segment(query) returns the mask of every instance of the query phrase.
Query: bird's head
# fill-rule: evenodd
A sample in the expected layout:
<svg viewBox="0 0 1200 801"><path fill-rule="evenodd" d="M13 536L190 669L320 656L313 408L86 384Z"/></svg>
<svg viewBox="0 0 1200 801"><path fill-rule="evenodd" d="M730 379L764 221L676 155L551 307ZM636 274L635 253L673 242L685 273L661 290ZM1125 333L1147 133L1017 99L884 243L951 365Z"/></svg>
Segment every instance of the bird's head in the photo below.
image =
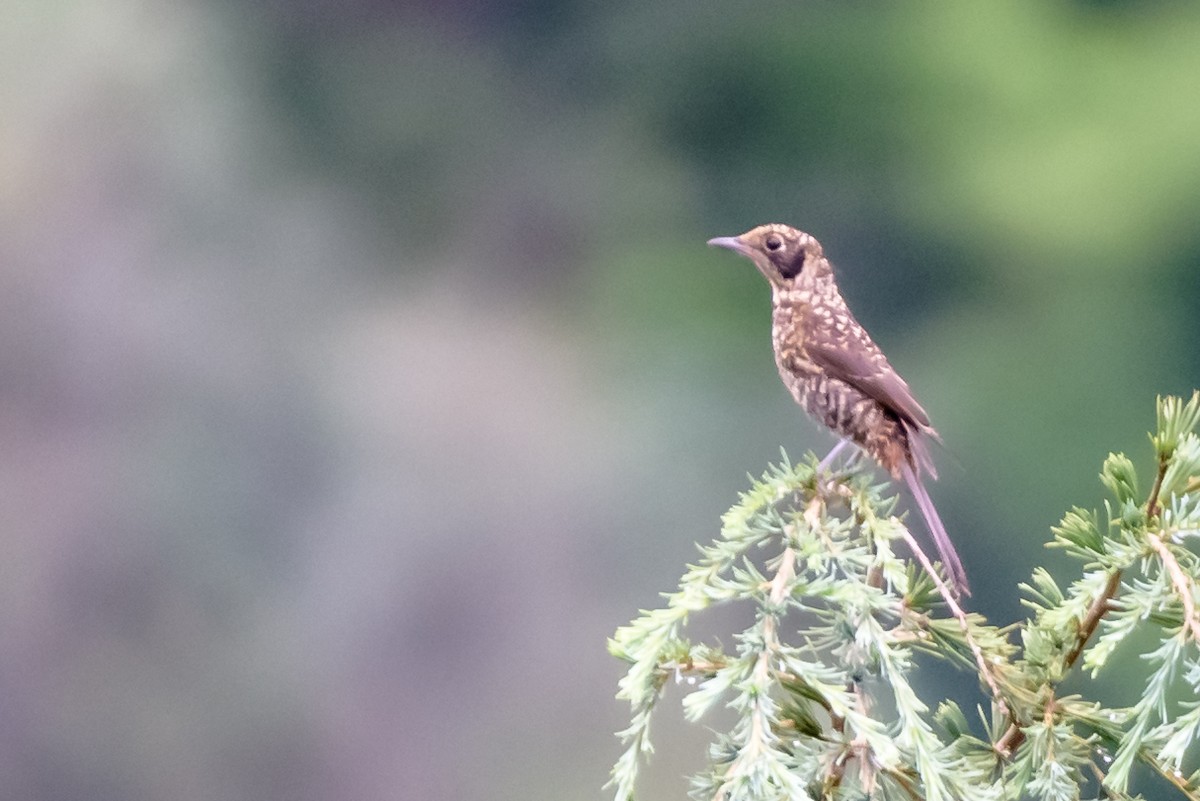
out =
<svg viewBox="0 0 1200 801"><path fill-rule="evenodd" d="M773 286L784 288L792 286L801 274L811 278L811 272L822 268L823 252L820 243L811 235L782 224L765 224L757 227L737 237L720 237L709 240L707 245L729 249L748 257Z"/></svg>

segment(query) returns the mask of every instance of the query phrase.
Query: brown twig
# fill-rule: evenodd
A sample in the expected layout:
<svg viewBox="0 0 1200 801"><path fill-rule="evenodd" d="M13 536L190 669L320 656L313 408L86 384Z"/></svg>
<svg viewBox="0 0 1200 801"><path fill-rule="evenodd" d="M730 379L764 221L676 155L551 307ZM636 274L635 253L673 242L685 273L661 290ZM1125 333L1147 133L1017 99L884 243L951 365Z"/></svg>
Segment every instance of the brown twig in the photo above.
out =
<svg viewBox="0 0 1200 801"><path fill-rule="evenodd" d="M1122 574L1120 570L1115 570L1109 575L1109 579L1104 589L1093 601L1077 629L1075 642L1063 661L1063 672L1069 670L1079 658L1106 613L1111 607L1111 603L1119 587ZM1024 741L1025 736L1017 721L1013 720L1005 732L994 744L993 749L1003 757L1007 758ZM1163 459L1159 463L1154 482L1146 504L1146 512L1148 520L1156 516L1158 512L1158 501L1169 460ZM1185 613L1188 606L1185 601Z"/></svg>
<svg viewBox="0 0 1200 801"><path fill-rule="evenodd" d="M832 797L833 791L840 787L844 779L849 762L856 757L854 743L845 743L837 754L827 767L825 777L822 783L824 790L823 797Z"/></svg>
<svg viewBox="0 0 1200 801"><path fill-rule="evenodd" d="M1108 610L1111 608L1111 603L1120 585L1121 571L1117 570L1111 573L1103 591L1093 600L1081 621L1076 633L1076 638L1071 650L1063 657L1063 673L1074 666ZM1024 741L1025 735L1018 723L1014 720L993 746L994 751L1007 758Z"/></svg>
<svg viewBox="0 0 1200 801"><path fill-rule="evenodd" d="M1006 715L1010 715L1008 707L982 650L971 633L966 614L956 600L954 592L945 582L934 568L932 563L907 528L901 528L905 540L925 570L934 582L951 612L958 621L978 667L998 707Z"/></svg>
<svg viewBox="0 0 1200 801"><path fill-rule="evenodd" d="M772 606L777 606L782 602L788 591L788 583L795 575L796 554L794 548L788 547L784 550L778 569L770 584L771 591L769 596Z"/></svg>
<svg viewBox="0 0 1200 801"><path fill-rule="evenodd" d="M1194 641L1200 642L1200 621L1197 617L1194 596L1194 586L1190 579L1183 571L1173 553L1160 536L1152 532L1147 532L1147 539L1162 561L1170 577L1174 588L1182 603L1184 612L1184 627L1189 630Z"/></svg>
<svg viewBox="0 0 1200 801"><path fill-rule="evenodd" d="M824 784L827 796L831 796L831 791L840 786L851 761L857 759L860 767L860 780L866 788L871 782L868 772L874 768L870 755L871 751L869 744L864 739L855 739L845 744L841 751L829 766ZM864 715L867 711L867 704L860 685L853 681L850 686L855 697L857 710ZM844 720L843 725L838 727L838 731L844 734Z"/></svg>
<svg viewBox="0 0 1200 801"><path fill-rule="evenodd" d="M1012 722L1001 737L994 743L993 750L1004 758L1010 757L1013 752L1025 739L1025 735L1023 731L1016 722Z"/></svg>
<svg viewBox="0 0 1200 801"><path fill-rule="evenodd" d="M913 801L923 801L922 797L919 793L916 783L909 777L895 769L884 769L884 773L900 786Z"/></svg>
<svg viewBox="0 0 1200 801"><path fill-rule="evenodd" d="M1155 756L1146 749L1142 749L1140 755L1145 762L1158 773L1161 777L1172 785L1191 801L1195 801L1200 798L1193 786L1182 776L1175 771L1167 769ZM1090 760L1089 765L1099 785L1103 786L1107 778L1106 772L1097 765L1094 760ZM1127 797L1122 794L1121 798Z"/></svg>
<svg viewBox="0 0 1200 801"><path fill-rule="evenodd" d="M1163 459L1159 463L1155 479L1146 507L1146 512L1148 520L1157 516L1159 510L1158 503L1160 493L1163 481L1169 464L1169 460Z"/></svg>
<svg viewBox="0 0 1200 801"><path fill-rule="evenodd" d="M772 655L780 646L777 631L779 616L776 610L788 595L790 582L795 576L796 552L792 547L786 546L769 584L769 600L773 609L768 611L762 622L763 648L759 654L753 669L756 682L765 684L768 676L772 671L770 665ZM743 760L756 758L758 750L766 740L768 734L763 729L763 715L755 713L751 720L751 730L746 745L725 771L725 780L718 789L714 801L722 801L727 798L732 776L739 775ZM823 502L819 496L813 498L805 512L805 518L816 519ZM777 677L782 677L781 672L775 671Z"/></svg>
<svg viewBox="0 0 1200 801"><path fill-rule="evenodd" d="M711 676L727 666L726 662L694 660L690 657L683 662L675 661L660 662L657 669L662 675L672 675L697 674L703 676Z"/></svg>
<svg viewBox="0 0 1200 801"><path fill-rule="evenodd" d="M1174 786L1189 799L1193 801L1200 798L1197 788L1184 777L1177 772L1169 769L1161 763L1155 755L1144 749L1141 752L1142 758L1163 778Z"/></svg>
<svg viewBox="0 0 1200 801"><path fill-rule="evenodd" d="M1082 619L1076 634L1076 639L1071 651L1064 657L1063 666L1064 672L1074 666L1105 614L1111 607L1111 602L1119 586L1122 574L1119 569L1109 575L1109 579L1102 593L1095 598Z"/></svg>

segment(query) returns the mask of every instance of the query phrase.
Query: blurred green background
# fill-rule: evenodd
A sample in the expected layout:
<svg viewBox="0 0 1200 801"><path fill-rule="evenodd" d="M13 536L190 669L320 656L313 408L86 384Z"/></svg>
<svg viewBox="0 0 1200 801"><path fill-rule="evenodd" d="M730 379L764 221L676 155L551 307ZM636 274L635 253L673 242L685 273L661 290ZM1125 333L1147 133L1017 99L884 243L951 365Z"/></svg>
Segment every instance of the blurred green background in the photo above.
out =
<svg viewBox="0 0 1200 801"><path fill-rule="evenodd" d="M0 439L0 490L5 552L0 571L0 797L27 799L599 799L627 712L612 696L622 667L605 654L605 636L669 589L747 480L779 455L831 446L780 387L770 353L768 288L750 265L703 243L771 220L795 224L822 239L852 306L928 409L948 444L934 495L976 587L975 607L1001 623L1021 616L1014 585L1043 561L1048 529L1071 504L1099 504L1098 467L1109 450L1126 450L1147 471L1155 394L1190 392L1200 372L1200 5L1166 2L879 3L280 0L97 0L10 3L0 33ZM705 731L679 727L674 694L665 705L645 797L679 797L704 756Z"/></svg>

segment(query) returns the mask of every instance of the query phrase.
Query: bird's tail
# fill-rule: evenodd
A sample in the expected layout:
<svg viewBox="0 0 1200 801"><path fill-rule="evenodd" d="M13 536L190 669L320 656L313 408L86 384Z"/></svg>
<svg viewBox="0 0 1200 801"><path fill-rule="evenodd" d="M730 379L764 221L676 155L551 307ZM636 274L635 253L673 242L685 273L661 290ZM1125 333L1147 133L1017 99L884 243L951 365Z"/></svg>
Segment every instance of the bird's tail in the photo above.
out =
<svg viewBox="0 0 1200 801"><path fill-rule="evenodd" d="M948 570L953 583L963 594L970 595L970 591L964 568L916 469L905 461L901 466L903 477L911 492L931 534L942 561Z"/></svg>

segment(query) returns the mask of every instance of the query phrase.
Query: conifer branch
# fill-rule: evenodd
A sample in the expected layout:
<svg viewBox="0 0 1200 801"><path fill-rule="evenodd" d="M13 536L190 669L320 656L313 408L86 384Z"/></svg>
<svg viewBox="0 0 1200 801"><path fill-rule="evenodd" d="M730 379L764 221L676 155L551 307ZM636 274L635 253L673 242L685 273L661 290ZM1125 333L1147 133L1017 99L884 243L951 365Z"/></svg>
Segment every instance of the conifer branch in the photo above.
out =
<svg viewBox="0 0 1200 801"><path fill-rule="evenodd" d="M907 544L937 588L944 601L959 624L967 644L970 649L982 679L987 685L991 693L993 702L1002 714L1009 715L1008 707L992 670L981 648L973 636L966 614L958 603L955 593L941 577L910 531L903 529L901 533Z"/></svg>
<svg viewBox="0 0 1200 801"><path fill-rule="evenodd" d="M1200 642L1200 621L1197 617L1195 605L1195 584L1183 571L1171 550L1156 533L1148 532L1147 538L1151 546L1162 561L1169 575L1176 594L1181 602L1184 614L1183 629L1190 632L1193 641Z"/></svg>
<svg viewBox="0 0 1200 801"><path fill-rule="evenodd" d="M618 694L631 703L632 723L621 735L627 747L612 771L617 801L631 799L641 761L650 753L649 724L653 709L672 683L685 686L684 711L693 722L720 704L735 711L736 724L713 743L710 769L694 778L693 796L708 801L762 801L781 798L841 801L866 796L883 801L1056 801L1079 798L1084 785L1100 783L1105 798L1131 800L1132 767L1139 762L1163 777L1182 798L1200 801L1200 771L1185 776L1181 765L1200 756L1200 630L1195 593L1200 580L1200 558L1186 546L1200 538L1199 392L1189 400L1161 398L1152 442L1157 458L1151 492L1141 501L1133 462L1118 453L1106 459L1100 477L1113 496L1100 514L1076 507L1054 529L1053 543L1081 564L1080 576L1062 585L1041 567L1023 587L1031 616L1000 630L965 609L894 512L895 500L862 469L818 475L816 457L771 468L724 516L721 536L701 552L663 608L646 612L612 637L609 651L631 665ZM934 715L914 684L916 652L933 653L974 674L988 693L992 712L979 735L955 704L942 700ZM1089 697L1088 677L1096 677L1116 651L1135 647L1146 688L1134 706L1120 709ZM685 635L688 619L714 605L743 601L756 607L755 623L734 636L735 650L693 641ZM1060 683L1082 666L1083 691L1061 696ZM907 563L894 549L903 540L919 566Z"/></svg>

